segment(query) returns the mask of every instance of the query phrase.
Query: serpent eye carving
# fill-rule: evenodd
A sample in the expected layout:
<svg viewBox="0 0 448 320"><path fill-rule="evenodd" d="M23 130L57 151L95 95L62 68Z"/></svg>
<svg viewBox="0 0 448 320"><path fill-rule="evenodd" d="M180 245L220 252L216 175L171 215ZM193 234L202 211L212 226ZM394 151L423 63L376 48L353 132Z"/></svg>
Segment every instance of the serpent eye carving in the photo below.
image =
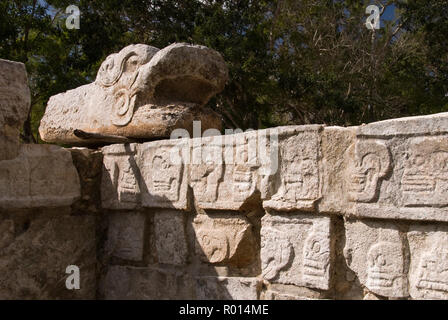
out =
<svg viewBox="0 0 448 320"><path fill-rule="evenodd" d="M101 66L98 72L97 79L96 81L101 85L105 87L109 87L116 83L120 77L123 70L122 70L121 66L116 64L117 54L113 54L108 56Z"/></svg>
<svg viewBox="0 0 448 320"><path fill-rule="evenodd" d="M112 123L117 126L124 126L128 124L131 120L133 116L135 101L136 97L134 94L133 97L128 89L119 89L115 94L115 102L112 108Z"/></svg>

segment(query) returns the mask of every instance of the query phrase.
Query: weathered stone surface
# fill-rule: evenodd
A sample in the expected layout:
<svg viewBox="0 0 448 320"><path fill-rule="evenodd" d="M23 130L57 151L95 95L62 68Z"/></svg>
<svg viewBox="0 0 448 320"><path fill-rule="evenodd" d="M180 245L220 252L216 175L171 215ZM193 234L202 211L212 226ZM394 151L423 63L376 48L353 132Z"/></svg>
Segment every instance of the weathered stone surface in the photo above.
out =
<svg viewBox="0 0 448 320"><path fill-rule="evenodd" d="M448 133L448 113L440 113L431 115L408 117L387 120L364 125L358 127L358 135L363 136L376 136L391 137L405 135L425 135L432 133L436 135L439 134Z"/></svg>
<svg viewBox="0 0 448 320"><path fill-rule="evenodd" d="M193 190L196 205L200 208L207 209L229 209L238 210L254 192L256 187L257 182L254 170L257 165L256 163L248 164L248 153L240 150L249 144L244 144L249 138L247 134L232 135L192 139L192 156L190 168L190 184ZM241 158L238 166L235 156L238 151ZM252 136L252 141L256 140L256 136Z"/></svg>
<svg viewBox="0 0 448 320"><path fill-rule="evenodd" d="M405 240L405 234L401 232L392 222L386 222L346 221L346 244L344 250L344 254L348 267L355 272L362 285L372 292L381 296L393 298L409 297L407 274L409 266L409 253L406 249Z"/></svg>
<svg viewBox="0 0 448 320"><path fill-rule="evenodd" d="M320 156L320 134L321 126L298 126L296 127L285 127L221 136L210 137L192 140L192 164L190 168L190 184L193 190L197 207L204 209L239 210L252 206L258 206L261 198L265 208L285 211L300 210L314 210L315 202L320 199L321 191L319 160Z"/></svg>
<svg viewBox="0 0 448 320"><path fill-rule="evenodd" d="M331 252L330 233L330 218L326 217L320 217L309 214L292 215L284 216L267 215L262 219L261 238L261 252L262 274L264 279L274 283L293 284L295 285L326 290L329 289Z"/></svg>
<svg viewBox="0 0 448 320"><path fill-rule="evenodd" d="M139 44L126 47L118 53L110 55L101 66L95 82L52 97L49 102L39 130L43 140L49 142L80 144L97 143L93 140L82 140L73 135L74 128L93 133L139 138L169 137L172 131L177 128L192 129L192 120L201 120L203 130L210 128L221 129L218 117L210 110L202 108L212 96L223 90L228 74L227 68L223 59L219 53L206 47L183 44L173 44L161 50L147 45Z"/></svg>
<svg viewBox="0 0 448 320"><path fill-rule="evenodd" d="M411 261L409 274L410 290L410 294L413 299L448 299L448 227L443 225L411 225L408 235L409 246L411 254Z"/></svg>
<svg viewBox="0 0 448 320"><path fill-rule="evenodd" d="M103 295L106 300L179 300L194 299L195 296L193 282L192 278L185 273L154 268L143 268L120 266L110 266L102 286Z"/></svg>
<svg viewBox="0 0 448 320"><path fill-rule="evenodd" d="M154 231L155 245L157 252L158 261L160 264L185 265L188 259L188 251L186 233L186 225L185 216L182 212L174 211L168 211L164 212L156 212L154 216Z"/></svg>
<svg viewBox="0 0 448 320"><path fill-rule="evenodd" d="M358 127L356 143L347 151L346 157L349 163L346 176L346 193L351 204L346 206L345 213L363 217L394 219L439 221L448 221L448 202L445 196L448 190L447 168L448 150L447 129L443 126L448 122L446 113L437 115L397 119L380 122Z"/></svg>
<svg viewBox="0 0 448 320"><path fill-rule="evenodd" d="M142 206L150 208L173 208L187 210L189 209L189 204L187 196L188 185L187 176L187 158L189 158L189 141L185 139L179 140L157 141L144 144L140 146L138 155L139 169L141 167L143 183L140 184L143 186L142 195Z"/></svg>
<svg viewBox="0 0 448 320"><path fill-rule="evenodd" d="M187 164L185 157L189 158L189 140L184 140L150 142L141 145L133 144L118 144L105 147L101 150L104 155L104 166L102 182L102 207L109 209L133 209L142 207L155 208L169 208L189 210L190 206L187 195L188 187L188 180Z"/></svg>
<svg viewBox="0 0 448 320"><path fill-rule="evenodd" d="M197 299L202 300L257 300L261 286L260 280L256 278L221 277L197 277L195 283L196 285Z"/></svg>
<svg viewBox="0 0 448 320"><path fill-rule="evenodd" d="M140 213L114 213L109 216L109 222L108 237L106 245L106 252L110 255L126 260L139 261L143 260L144 239L145 225L146 220L144 215Z"/></svg>
<svg viewBox="0 0 448 320"><path fill-rule="evenodd" d="M96 294L96 264L95 221L94 217L84 216L54 216L37 218L23 222L7 220L0 223L2 234L0 241L0 299L94 299ZM80 269L80 290L68 290L64 284L67 278L66 269L68 265L77 265Z"/></svg>
<svg viewBox="0 0 448 320"><path fill-rule="evenodd" d="M102 207L108 209L134 209L138 207L140 203L141 195L139 182L140 170L137 164L136 155L136 144L118 144L105 147L102 150L104 156L103 161L103 170L101 191L102 203Z"/></svg>
<svg viewBox="0 0 448 320"><path fill-rule="evenodd" d="M81 200L77 202L77 206L76 210L79 212L89 212L96 213L100 211L101 205L101 182L103 167L103 156L101 151L84 148L73 148L68 149L72 155L74 165L77 170L79 177L81 189Z"/></svg>
<svg viewBox="0 0 448 320"><path fill-rule="evenodd" d="M19 144L19 132L28 115L30 106L31 99L26 70L23 63L16 62L0 59L0 160L9 160L14 158L18 155L20 147Z"/></svg>
<svg viewBox="0 0 448 320"><path fill-rule="evenodd" d="M326 127L322 132L322 165L323 169L322 182L322 197L318 204L318 211L338 214L349 211L348 208L354 203L347 200L346 193L346 173L351 162L345 158L346 152L354 143L356 136L355 134L356 128Z"/></svg>
<svg viewBox="0 0 448 320"><path fill-rule="evenodd" d="M315 300L315 299L307 297L297 295L288 293L284 293L276 291L269 290L264 293L264 299L262 300Z"/></svg>
<svg viewBox="0 0 448 320"><path fill-rule="evenodd" d="M257 246L254 234L251 225L246 218L236 216L233 214L229 216L214 217L206 215L199 215L194 219L193 224L195 235L196 249L196 253L204 262L220 264L222 263L234 265L238 267L246 266L254 261L256 254Z"/></svg>
<svg viewBox="0 0 448 320"><path fill-rule="evenodd" d="M14 226L14 221L12 220L5 220L0 222L0 250L2 250L10 245L14 240L15 231Z"/></svg>
<svg viewBox="0 0 448 320"><path fill-rule="evenodd" d="M304 126L278 129L279 149L280 162L278 170L273 174L270 198L263 202L263 208L285 211L303 210L307 211L311 211L315 209L315 203L321 196L321 171L319 162L321 158L320 133L322 126Z"/></svg>
<svg viewBox="0 0 448 320"><path fill-rule="evenodd" d="M70 152L60 147L48 145L22 145L18 157L11 160L6 160L0 161L0 208L5 209L11 209L41 207L48 207L69 206L80 197L80 184L78 174L73 164Z"/></svg>

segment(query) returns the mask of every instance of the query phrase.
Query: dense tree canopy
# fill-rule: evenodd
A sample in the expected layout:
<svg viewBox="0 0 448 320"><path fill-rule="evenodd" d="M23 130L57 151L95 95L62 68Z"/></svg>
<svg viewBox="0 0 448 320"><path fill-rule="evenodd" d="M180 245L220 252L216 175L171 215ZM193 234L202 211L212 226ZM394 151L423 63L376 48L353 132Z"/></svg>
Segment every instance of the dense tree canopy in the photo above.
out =
<svg viewBox="0 0 448 320"><path fill-rule="evenodd" d="M257 128L288 124L322 123L336 125L352 125L394 117L448 111L448 4L446 0L371 1L349 0L74 0L65 1L22 0L0 0L0 57L26 63L32 90L32 111L23 133L24 141L38 140L37 128L50 96L92 81L102 60L108 55L131 43L144 43L162 48L174 42L184 42L205 45L219 51L224 57L230 67L230 80L224 92L210 102L210 106L222 115L226 127ZM380 8L381 29L369 30L365 25L367 17L366 9L369 4L375 4ZM68 15L65 8L70 5L77 5L81 12L80 29L67 29L65 22Z"/></svg>

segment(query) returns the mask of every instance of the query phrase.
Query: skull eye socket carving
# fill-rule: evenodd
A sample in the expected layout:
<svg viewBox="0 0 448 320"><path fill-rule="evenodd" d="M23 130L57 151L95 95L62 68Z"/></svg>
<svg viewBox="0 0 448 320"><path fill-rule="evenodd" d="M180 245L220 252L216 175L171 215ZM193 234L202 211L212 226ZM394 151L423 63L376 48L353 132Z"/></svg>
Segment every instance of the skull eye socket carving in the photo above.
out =
<svg viewBox="0 0 448 320"><path fill-rule="evenodd" d="M312 246L312 252L317 253L319 253L321 249L321 246L319 242L317 241L315 241Z"/></svg>

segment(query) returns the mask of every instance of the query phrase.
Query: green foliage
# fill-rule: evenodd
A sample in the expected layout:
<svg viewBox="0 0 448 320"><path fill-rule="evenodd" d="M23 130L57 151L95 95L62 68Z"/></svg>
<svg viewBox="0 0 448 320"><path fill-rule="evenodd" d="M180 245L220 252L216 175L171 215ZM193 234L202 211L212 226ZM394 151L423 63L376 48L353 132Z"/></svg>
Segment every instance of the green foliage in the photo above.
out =
<svg viewBox="0 0 448 320"><path fill-rule="evenodd" d="M204 45L219 51L229 65L230 80L223 93L212 99L209 105L221 114L227 127L258 128L289 124L321 123L343 125L353 125L387 118L448 111L448 73L448 3L444 0L375 1L343 0L189 0L112 0L4 1L0 2L0 57L26 63L32 91L32 110L29 126L24 132L31 131L36 139L38 125L50 96L93 81L102 60L108 55L131 43L144 43L162 48L174 42L185 42ZM366 7L375 2L382 10L382 28L373 32L365 27ZM72 4L77 5L82 13L80 30L68 30L65 25L65 8ZM384 20L384 11L396 7L394 20Z"/></svg>

